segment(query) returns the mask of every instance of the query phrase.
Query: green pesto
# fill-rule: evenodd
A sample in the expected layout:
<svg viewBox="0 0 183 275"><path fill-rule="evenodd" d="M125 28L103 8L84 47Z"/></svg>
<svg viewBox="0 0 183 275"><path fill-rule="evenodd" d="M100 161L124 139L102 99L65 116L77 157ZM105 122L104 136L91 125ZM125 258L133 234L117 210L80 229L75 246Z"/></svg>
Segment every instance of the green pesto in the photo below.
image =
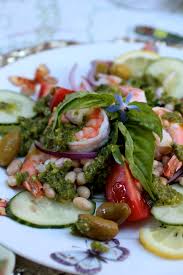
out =
<svg viewBox="0 0 183 275"><path fill-rule="evenodd" d="M39 139L43 133L48 123L49 118L51 114L51 112L49 107L50 97L46 96L37 101L34 107L34 111L36 112L36 116L35 117L30 119L30 118L19 117L18 123L21 130L21 143L19 155L24 157L27 153L31 145L34 141Z"/></svg>
<svg viewBox="0 0 183 275"><path fill-rule="evenodd" d="M164 92L158 101L158 105L163 106L165 106L167 104L172 104L174 106L174 110L182 114L183 116L183 100L181 100L175 97L168 95L167 92Z"/></svg>
<svg viewBox="0 0 183 275"><path fill-rule="evenodd" d="M114 86L104 85L99 85L101 86L97 86L95 89L95 92L98 93L103 93L116 94L116 93L121 95L121 92L118 86L112 85Z"/></svg>
<svg viewBox="0 0 183 275"><path fill-rule="evenodd" d="M108 161L111 155L111 149L110 144L102 149L98 155L94 160L86 169L84 172L85 176L87 182L92 185L93 189L94 192L98 192L102 191L105 183L106 178L109 172L109 165Z"/></svg>
<svg viewBox="0 0 183 275"><path fill-rule="evenodd" d="M177 204L183 201L183 195L179 193L175 190L169 185L163 185L159 177L154 177L153 181L152 182L152 190L154 195L156 199L156 205L172 205Z"/></svg>
<svg viewBox="0 0 183 275"><path fill-rule="evenodd" d="M55 191L57 195L57 199L60 200L71 200L75 197L76 193L74 184L67 180L65 180L65 176L70 169L72 165L72 161L69 161L69 160L65 162L62 168L58 168L54 163L48 163L45 171L40 173L38 176L38 178L43 185L45 183L50 185Z"/></svg>
<svg viewBox="0 0 183 275"><path fill-rule="evenodd" d="M28 176L28 172L24 172L20 173L22 172L17 172L15 176L16 180L16 184L19 185L20 185L26 180Z"/></svg>
<svg viewBox="0 0 183 275"><path fill-rule="evenodd" d="M67 151L68 149L68 143L74 141L74 134L82 129L82 126L80 126L68 123L67 123L59 125L59 128L56 128L53 130L52 124L45 129L44 134L42 137L41 141L45 148L55 151Z"/></svg>
<svg viewBox="0 0 183 275"><path fill-rule="evenodd" d="M183 145L173 144L173 149L175 154L179 160L183 162Z"/></svg>
<svg viewBox="0 0 183 275"><path fill-rule="evenodd" d="M167 112L161 117L164 119L170 121L168 122L179 123L183 123L183 119L180 113L175 111L176 112Z"/></svg>
<svg viewBox="0 0 183 275"><path fill-rule="evenodd" d="M16 104L12 103L8 103L6 102L0 101L0 111L4 111L8 113L12 113L16 108Z"/></svg>
<svg viewBox="0 0 183 275"><path fill-rule="evenodd" d="M156 79L150 76L146 75L144 75L144 76L136 78L132 78L126 83L130 85L141 89L144 90L147 100L148 105L152 106L156 106L157 105L157 101L156 94L155 92L157 88L161 86L160 82Z"/></svg>
<svg viewBox="0 0 183 275"><path fill-rule="evenodd" d="M107 253L109 251L109 247L106 246L100 242L96 241L92 241L90 245L92 250L95 250L96 252L103 253Z"/></svg>

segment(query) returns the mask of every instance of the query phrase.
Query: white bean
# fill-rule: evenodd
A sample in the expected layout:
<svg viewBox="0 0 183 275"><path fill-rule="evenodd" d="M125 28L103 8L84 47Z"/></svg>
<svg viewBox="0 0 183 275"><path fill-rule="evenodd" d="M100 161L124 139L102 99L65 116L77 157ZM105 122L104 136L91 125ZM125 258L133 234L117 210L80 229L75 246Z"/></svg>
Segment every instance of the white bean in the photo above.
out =
<svg viewBox="0 0 183 275"><path fill-rule="evenodd" d="M45 190L50 188L50 185L46 183L45 184L44 182L43 187L44 192Z"/></svg>
<svg viewBox="0 0 183 275"><path fill-rule="evenodd" d="M82 168L74 168L73 172L74 171L76 173L82 172Z"/></svg>
<svg viewBox="0 0 183 275"><path fill-rule="evenodd" d="M85 165L88 161L88 159L83 159L80 161L82 165Z"/></svg>
<svg viewBox="0 0 183 275"><path fill-rule="evenodd" d="M22 161L18 159L14 159L9 165L7 168L7 174L10 176L14 175L18 172L19 172L20 169L22 165Z"/></svg>
<svg viewBox="0 0 183 275"><path fill-rule="evenodd" d="M93 161L94 160L88 160L84 165L83 170L86 171L87 167L91 165Z"/></svg>
<svg viewBox="0 0 183 275"><path fill-rule="evenodd" d="M55 165L59 168L63 167L64 163L67 161L73 162L72 161L70 158L59 158L61 159L57 159L55 162Z"/></svg>
<svg viewBox="0 0 183 275"><path fill-rule="evenodd" d="M55 159L49 159L45 161L44 164L45 166L49 164L50 163L55 163Z"/></svg>
<svg viewBox="0 0 183 275"><path fill-rule="evenodd" d="M46 188L44 191L47 198L51 199L55 198L55 192L53 188L49 187L50 188Z"/></svg>
<svg viewBox="0 0 183 275"><path fill-rule="evenodd" d="M154 160L153 165L153 174L156 176L161 176L161 175L163 172L163 164L161 162Z"/></svg>
<svg viewBox="0 0 183 275"><path fill-rule="evenodd" d="M16 179L14 176L9 176L7 180L7 184L11 187L13 187L17 186Z"/></svg>
<svg viewBox="0 0 183 275"><path fill-rule="evenodd" d="M71 171L67 173L65 177L65 180L67 180L71 182L72 183L74 183L76 180L76 173L73 171Z"/></svg>
<svg viewBox="0 0 183 275"><path fill-rule="evenodd" d="M82 197L78 197L74 198L73 202L74 206L80 209L80 210L84 210L88 211L92 209L92 203L88 200Z"/></svg>
<svg viewBox="0 0 183 275"><path fill-rule="evenodd" d="M79 186L77 189L78 195L81 197L88 199L90 196L90 191L88 187L84 186Z"/></svg>
<svg viewBox="0 0 183 275"><path fill-rule="evenodd" d="M36 165L36 169L41 173L45 171L46 169L44 164L40 163L41 164Z"/></svg>
<svg viewBox="0 0 183 275"><path fill-rule="evenodd" d="M86 181L85 176L83 172L81 172L77 174L77 184L80 185L85 185L86 183Z"/></svg>

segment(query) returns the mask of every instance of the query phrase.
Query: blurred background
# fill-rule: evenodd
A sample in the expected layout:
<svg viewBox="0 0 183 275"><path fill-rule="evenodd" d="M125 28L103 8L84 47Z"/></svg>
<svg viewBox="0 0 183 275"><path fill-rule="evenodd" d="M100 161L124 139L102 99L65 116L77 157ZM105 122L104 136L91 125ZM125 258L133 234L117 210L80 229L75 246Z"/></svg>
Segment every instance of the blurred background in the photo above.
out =
<svg viewBox="0 0 183 275"><path fill-rule="evenodd" d="M183 0L138 0L89 0L43 0L0 0L0 54L14 49L32 46L46 41L58 39L71 40L82 42L89 42L109 40L124 37L140 37L134 31L135 26L140 25L146 25L172 32L179 34L183 34Z"/></svg>

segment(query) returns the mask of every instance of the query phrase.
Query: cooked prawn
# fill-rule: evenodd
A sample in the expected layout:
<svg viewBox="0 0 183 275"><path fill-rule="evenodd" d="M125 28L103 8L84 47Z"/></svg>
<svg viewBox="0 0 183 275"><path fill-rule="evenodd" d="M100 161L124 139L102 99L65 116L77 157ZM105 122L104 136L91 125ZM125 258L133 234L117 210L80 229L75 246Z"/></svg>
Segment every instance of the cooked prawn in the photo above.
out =
<svg viewBox="0 0 183 275"><path fill-rule="evenodd" d="M77 151L84 152L84 151L88 152L96 149L101 147L107 140L109 135L109 121L107 116L104 110L99 109L101 108L96 108L88 113L86 123L82 130L81 130L76 133L75 132L75 137L76 141L72 142L69 143L69 147L71 151Z"/></svg>
<svg viewBox="0 0 183 275"><path fill-rule="evenodd" d="M31 177L38 174L38 171L36 167L39 164L45 162L48 158L49 160L50 156L40 151L34 147L33 146L30 150L23 163L20 171L21 173L26 172L27 172L29 176L28 177L23 184L24 188L28 190L30 192L36 197L39 197L43 195L42 184L36 178Z"/></svg>
<svg viewBox="0 0 183 275"><path fill-rule="evenodd" d="M167 120L162 118L162 116L168 112L172 112L171 111L165 108L161 107L154 107L153 110L160 118L163 126L165 130L169 133L174 143L178 144L179 145L183 145L183 124L181 123L170 122Z"/></svg>
<svg viewBox="0 0 183 275"><path fill-rule="evenodd" d="M175 155L173 155L170 159L165 165L163 171L164 176L168 178L172 177L175 173L177 171L181 168L182 164L183 163L179 161Z"/></svg>
<svg viewBox="0 0 183 275"><path fill-rule="evenodd" d="M93 138L97 136L99 132L99 130L103 121L103 116L102 118L101 112L99 108L95 109L88 115L88 120L85 127L80 131L75 134L76 139L79 141L84 139L88 139Z"/></svg>
<svg viewBox="0 0 183 275"><path fill-rule="evenodd" d="M140 102L145 102L146 104L147 100L145 94L146 93L142 90L138 88L135 88L131 86L127 85L122 85L124 86L120 86L121 91L123 96L127 96L130 92L132 95L132 97L130 101L131 102L135 101Z"/></svg>

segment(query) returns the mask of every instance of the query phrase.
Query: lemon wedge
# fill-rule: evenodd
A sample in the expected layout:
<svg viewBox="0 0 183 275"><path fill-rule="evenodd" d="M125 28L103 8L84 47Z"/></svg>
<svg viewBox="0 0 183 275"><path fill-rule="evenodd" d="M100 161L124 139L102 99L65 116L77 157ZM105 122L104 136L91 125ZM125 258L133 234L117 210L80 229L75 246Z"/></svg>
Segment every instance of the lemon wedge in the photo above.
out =
<svg viewBox="0 0 183 275"><path fill-rule="evenodd" d="M164 226L159 226L155 228L151 227L144 228L140 230L140 234L139 236L140 242L144 247L144 248L158 256L169 259L183 259L183 227L181 226L170 226L162 225Z"/></svg>
<svg viewBox="0 0 183 275"><path fill-rule="evenodd" d="M145 72L146 67L153 61L159 58L159 56L157 53L150 51L142 50L138 50L136 51L131 51L124 54L120 56L114 61L116 65L117 64L123 64L127 66L131 73L131 76L134 77L141 77Z"/></svg>

